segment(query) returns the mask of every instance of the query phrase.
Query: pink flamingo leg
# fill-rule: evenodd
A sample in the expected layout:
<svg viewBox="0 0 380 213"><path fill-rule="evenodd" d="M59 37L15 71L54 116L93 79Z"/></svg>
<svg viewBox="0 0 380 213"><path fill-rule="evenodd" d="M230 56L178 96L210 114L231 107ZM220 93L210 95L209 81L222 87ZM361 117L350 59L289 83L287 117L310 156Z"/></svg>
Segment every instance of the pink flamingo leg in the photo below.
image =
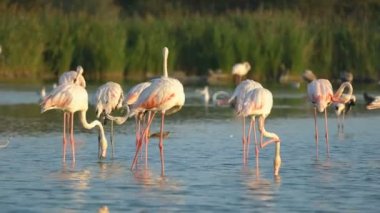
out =
<svg viewBox="0 0 380 213"><path fill-rule="evenodd" d="M164 153L163 140L163 136L164 122L165 112L162 112L160 133L160 138L159 147L160 151L161 165L161 175L164 176Z"/></svg>
<svg viewBox="0 0 380 213"><path fill-rule="evenodd" d="M254 117L252 118L254 123L253 124L254 134L255 146L255 150L256 160L258 160L259 154L259 149L257 141L256 128L256 122Z"/></svg>
<svg viewBox="0 0 380 213"><path fill-rule="evenodd" d="M148 150L149 138L149 134L147 134L145 136L145 162L147 166L148 158ZM150 110L148 113L148 120L151 119L152 115L153 117L155 113L153 115ZM150 132L150 125L148 128L148 133Z"/></svg>
<svg viewBox="0 0 380 213"><path fill-rule="evenodd" d="M316 151L316 155L318 159L318 133L317 118L317 110L318 109L314 108L314 115L315 131L315 135Z"/></svg>
<svg viewBox="0 0 380 213"><path fill-rule="evenodd" d="M63 157L63 162L65 162L66 150L66 120L67 114L68 113L64 112L63 117L64 118L63 121L63 149L62 153Z"/></svg>
<svg viewBox="0 0 380 213"><path fill-rule="evenodd" d="M155 114L153 114L148 122L146 127L141 136L139 140L136 148L136 152L134 157L133 162L131 166L131 170L133 170L137 162L138 154L141 148L143 141L142 141L146 134L148 134L148 128L151 124Z"/></svg>
<svg viewBox="0 0 380 213"><path fill-rule="evenodd" d="M74 114L72 113L68 114L70 115L70 124L71 122L70 129L70 139L72 151L72 159L74 163L75 161L75 144L73 132L73 126Z"/></svg>
<svg viewBox="0 0 380 213"><path fill-rule="evenodd" d="M246 145L247 148L245 148L246 154L245 159L244 159L246 164L247 160L248 162L249 154L249 149L250 139L252 128L252 121L251 119L250 124L248 130L247 140ZM244 119L245 121L245 118Z"/></svg>
<svg viewBox="0 0 380 213"><path fill-rule="evenodd" d="M242 121L243 123L243 135L242 139L243 153L243 162L245 165L246 161L246 149L245 142L246 138L245 133L246 129L245 125L246 127L245 122L245 118L244 116Z"/></svg>
<svg viewBox="0 0 380 213"><path fill-rule="evenodd" d="M329 157L329 149L328 134L328 129L327 114L327 110L325 110L325 134L326 142L327 154Z"/></svg>

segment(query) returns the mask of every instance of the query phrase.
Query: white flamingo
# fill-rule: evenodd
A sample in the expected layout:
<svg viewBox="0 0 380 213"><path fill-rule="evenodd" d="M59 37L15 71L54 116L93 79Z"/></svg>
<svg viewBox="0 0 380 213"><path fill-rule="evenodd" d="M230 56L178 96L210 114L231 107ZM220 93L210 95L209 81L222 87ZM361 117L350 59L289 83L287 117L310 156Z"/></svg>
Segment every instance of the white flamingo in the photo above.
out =
<svg viewBox="0 0 380 213"><path fill-rule="evenodd" d="M242 81L235 89L231 97L228 101L234 108L234 109L236 113L241 112L244 106L244 102L246 98L248 93L252 90L258 88L262 88L262 85L256 81L247 79L247 80ZM246 131L245 118L247 116L242 116L243 126L242 145L243 143L243 161L245 164L248 157L249 143L249 139L247 142L245 131ZM252 118L254 122L254 117L252 117Z"/></svg>
<svg viewBox="0 0 380 213"><path fill-rule="evenodd" d="M98 119L102 116L102 120L104 120L104 125L106 121L106 115L109 115L113 111L121 108L124 98L123 90L119 83L112 82L110 81L100 86L97 91L95 96L96 112L96 116ZM113 139L114 135L113 124L113 120L111 120L111 133L110 140L112 148L112 158L114 155L114 146Z"/></svg>
<svg viewBox="0 0 380 213"><path fill-rule="evenodd" d="M41 113L54 109L58 109L72 114L79 111L80 115L80 120L84 128L91 129L98 126L100 132L99 145L99 158L105 158L107 149L107 141L105 137L104 130L102 124L98 120L88 123L86 119L86 113L88 109L88 95L86 90L81 86L74 84L62 84L56 88L49 94L45 98L41 103ZM73 130L71 127L70 134L70 140L72 151L72 157L74 163L75 161L75 143L73 134ZM63 135L63 160L65 160L66 150L66 130L64 124ZM73 120L71 120L71 126L73 126Z"/></svg>
<svg viewBox="0 0 380 213"><path fill-rule="evenodd" d="M274 173L277 176L279 172L281 164L280 147L280 139L277 134L270 132L266 131L265 126L265 121L266 117L270 114L273 104L273 97L271 92L267 89L260 87L256 87L248 92L245 96L242 106L237 113L239 115L244 117L251 116L251 120L248 133L247 140L250 141L250 138L252 127L256 127L255 126L255 117L259 115L259 119L260 143L260 148L263 148L271 143L275 143ZM256 132L255 128L254 128L255 140L255 146L257 167L258 167L259 149L256 137ZM263 143L263 137L271 138Z"/></svg>

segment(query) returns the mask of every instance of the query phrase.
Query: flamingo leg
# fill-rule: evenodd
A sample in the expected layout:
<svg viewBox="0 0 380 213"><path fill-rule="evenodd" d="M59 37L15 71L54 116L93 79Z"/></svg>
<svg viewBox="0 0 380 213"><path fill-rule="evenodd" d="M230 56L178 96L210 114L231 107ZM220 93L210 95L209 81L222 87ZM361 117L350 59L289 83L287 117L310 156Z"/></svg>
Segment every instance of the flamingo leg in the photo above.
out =
<svg viewBox="0 0 380 213"><path fill-rule="evenodd" d="M329 157L329 149L328 134L328 128L327 115L327 111L325 108L325 134L326 142L327 154Z"/></svg>
<svg viewBox="0 0 380 213"><path fill-rule="evenodd" d="M246 145L245 147L246 139L246 134L245 136L246 128L245 122L245 118L244 116L242 120L243 124L243 135L242 139L243 153L243 162L245 165L246 161Z"/></svg>
<svg viewBox="0 0 380 213"><path fill-rule="evenodd" d="M71 123L70 130L70 139L72 151L72 159L74 163L75 161L75 144L73 132L73 127L74 113L70 113L69 116L70 114L70 125Z"/></svg>
<svg viewBox="0 0 380 213"><path fill-rule="evenodd" d="M63 144L63 149L62 153L63 157L63 162L65 162L66 150L66 142L67 144L66 139L66 122L67 114L68 113L64 112L63 117L64 118L63 121L63 142L62 140Z"/></svg>
<svg viewBox="0 0 380 213"><path fill-rule="evenodd" d="M246 145L247 148L245 148L246 152L245 160L245 164L248 160L249 156L249 147L251 134L252 128L252 120L251 118L250 124L248 130L247 140Z"/></svg>
<svg viewBox="0 0 380 213"><path fill-rule="evenodd" d="M133 170L136 164L138 156L138 154L141 148L143 142L142 139L146 136L144 135L148 134L147 130L148 128L151 124L153 120L155 113L154 113L149 120L146 127L141 136L137 144L136 151L133 161L133 162L131 166L131 170Z"/></svg>
<svg viewBox="0 0 380 213"><path fill-rule="evenodd" d="M272 138L268 140L264 142L263 143L261 139L260 147L263 148L272 143L277 142L278 142L278 139L276 138ZM264 117L260 117L259 120L259 126L261 134L261 138L263 138L263 133L264 129L265 119Z"/></svg>
<svg viewBox="0 0 380 213"><path fill-rule="evenodd" d="M342 116L341 129L343 133L344 128L345 116L345 112L344 110L343 110L342 114L343 112Z"/></svg>
<svg viewBox="0 0 380 213"><path fill-rule="evenodd" d="M110 140L112 148L112 156L111 156L113 160L114 156L114 141L113 143L114 135L113 120L111 122L111 133Z"/></svg>
<svg viewBox="0 0 380 213"><path fill-rule="evenodd" d="M259 149L257 141L256 128L256 122L255 117L252 117L254 123L253 124L254 135L255 145L255 150L256 160L258 160L259 154Z"/></svg>
<svg viewBox="0 0 380 213"><path fill-rule="evenodd" d="M159 146L160 151L161 167L161 175L164 176L164 155L163 138L164 122L165 112L162 112L161 119L160 137Z"/></svg>
<svg viewBox="0 0 380 213"><path fill-rule="evenodd" d="M316 155L318 159L318 133L317 118L317 110L315 106L314 108L314 117L315 131L315 135L316 151Z"/></svg>
<svg viewBox="0 0 380 213"><path fill-rule="evenodd" d="M145 137L145 163L146 167L148 163L148 150L149 138L149 134L146 134ZM148 121L151 117L152 116L153 116L149 110L148 115ZM148 132L150 132L150 125L148 128Z"/></svg>

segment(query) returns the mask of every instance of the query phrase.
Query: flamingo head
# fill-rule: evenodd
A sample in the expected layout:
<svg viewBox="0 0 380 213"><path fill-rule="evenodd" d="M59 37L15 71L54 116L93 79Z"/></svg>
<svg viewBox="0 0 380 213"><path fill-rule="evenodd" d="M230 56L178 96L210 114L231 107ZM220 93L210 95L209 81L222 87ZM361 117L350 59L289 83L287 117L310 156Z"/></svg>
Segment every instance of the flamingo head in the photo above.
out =
<svg viewBox="0 0 380 213"><path fill-rule="evenodd" d="M76 72L80 75L84 74L83 73L83 67L79 65L78 67L77 65Z"/></svg>
<svg viewBox="0 0 380 213"><path fill-rule="evenodd" d="M247 71L249 71L251 68L251 66L249 62L244 62L244 65Z"/></svg>
<svg viewBox="0 0 380 213"><path fill-rule="evenodd" d="M346 106L342 103L334 103L334 109L337 116L339 116L343 111L345 107Z"/></svg>
<svg viewBox="0 0 380 213"><path fill-rule="evenodd" d="M106 138L102 137L99 137L99 146L100 148L99 159L105 159L106 157L107 150L108 144Z"/></svg>
<svg viewBox="0 0 380 213"><path fill-rule="evenodd" d="M277 176L279 175L280 168L281 166L281 161L282 163L281 158L279 155L276 155L275 159L274 160L274 165L273 163L274 167L274 175Z"/></svg>

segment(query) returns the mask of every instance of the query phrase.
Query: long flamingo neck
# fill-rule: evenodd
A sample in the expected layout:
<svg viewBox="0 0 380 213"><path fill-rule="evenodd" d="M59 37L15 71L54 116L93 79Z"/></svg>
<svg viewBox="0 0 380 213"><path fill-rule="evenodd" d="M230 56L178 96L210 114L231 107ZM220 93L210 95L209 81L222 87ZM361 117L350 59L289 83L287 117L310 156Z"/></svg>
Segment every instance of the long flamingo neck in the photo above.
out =
<svg viewBox="0 0 380 213"><path fill-rule="evenodd" d="M274 139L278 141L279 139L278 135L277 135L274 133L266 131L264 127L262 127L262 133L264 137L270 138Z"/></svg>
<svg viewBox="0 0 380 213"><path fill-rule="evenodd" d="M277 176L279 175L279 173L281 165L280 147L281 142L276 142L275 145L275 150L274 167L274 175Z"/></svg>
<svg viewBox="0 0 380 213"><path fill-rule="evenodd" d="M350 100L353 93L353 89L352 85L348 82L344 82L338 89L334 95L334 101L346 103L347 102ZM347 98L343 99L341 99L341 97L346 87L347 88L348 88Z"/></svg>
<svg viewBox="0 0 380 213"><path fill-rule="evenodd" d="M169 51L167 47L164 47L163 52L163 75L164 77L168 77L167 62Z"/></svg>
<svg viewBox="0 0 380 213"><path fill-rule="evenodd" d="M96 126L98 126L100 132L101 138L105 138L104 128L103 127L101 123L99 122L101 121L95 120L90 123L87 122L86 115L86 111L84 110L82 111L80 111L80 115L79 116L81 122L84 128L89 129L91 129L95 127Z"/></svg>

